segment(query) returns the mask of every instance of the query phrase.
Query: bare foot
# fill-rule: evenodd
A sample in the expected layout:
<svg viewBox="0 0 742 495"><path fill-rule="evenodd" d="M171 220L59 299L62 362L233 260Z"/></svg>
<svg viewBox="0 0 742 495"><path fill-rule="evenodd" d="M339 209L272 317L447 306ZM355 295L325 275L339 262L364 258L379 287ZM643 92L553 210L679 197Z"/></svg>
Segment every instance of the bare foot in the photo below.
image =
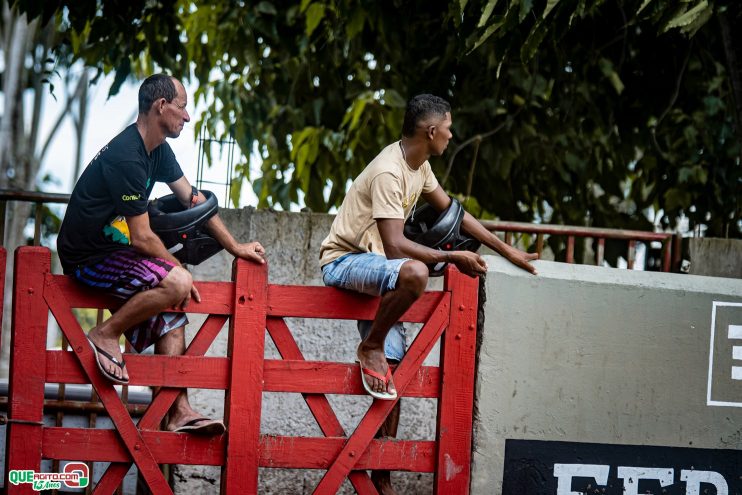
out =
<svg viewBox="0 0 742 495"><path fill-rule="evenodd" d="M376 488L378 492L382 495L397 495L397 493L392 486L391 482L390 471L372 471L371 478L372 482Z"/></svg>
<svg viewBox="0 0 742 495"><path fill-rule="evenodd" d="M375 372L382 376L386 376L389 366L384 353L383 348L373 348L362 342L357 349L357 356L362 369L366 368ZM364 378L369 386L374 392L396 394L396 390L390 376L388 383L385 384L381 379L372 376L368 374L364 374Z"/></svg>
<svg viewBox="0 0 742 495"><path fill-rule="evenodd" d="M120 363L124 361L119 344L119 340L117 337L107 336L96 327L88 333L88 339L95 345L110 355ZM123 367L113 362L101 353L98 353L98 360L100 364L109 374L114 376L120 380L128 381L129 377L125 365Z"/></svg>

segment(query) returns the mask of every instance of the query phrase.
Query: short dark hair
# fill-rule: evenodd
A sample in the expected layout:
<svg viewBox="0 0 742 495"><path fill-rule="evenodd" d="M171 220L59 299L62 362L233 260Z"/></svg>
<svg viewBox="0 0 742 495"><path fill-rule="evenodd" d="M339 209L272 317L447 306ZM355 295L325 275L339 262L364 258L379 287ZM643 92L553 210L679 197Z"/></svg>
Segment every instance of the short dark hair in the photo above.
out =
<svg viewBox="0 0 742 495"><path fill-rule="evenodd" d="M163 73L159 73L147 77L142 84L139 89L138 95L139 113L143 114L147 114L154 102L160 98L165 98L166 102L171 102L177 95L177 91L172 76Z"/></svg>
<svg viewBox="0 0 742 495"><path fill-rule="evenodd" d="M402 129L402 134L407 137L414 137L415 130L419 123L431 116L435 116L443 118L445 114L451 111L451 105L445 100L437 96L430 94L422 94L414 97L409 100L406 107Z"/></svg>

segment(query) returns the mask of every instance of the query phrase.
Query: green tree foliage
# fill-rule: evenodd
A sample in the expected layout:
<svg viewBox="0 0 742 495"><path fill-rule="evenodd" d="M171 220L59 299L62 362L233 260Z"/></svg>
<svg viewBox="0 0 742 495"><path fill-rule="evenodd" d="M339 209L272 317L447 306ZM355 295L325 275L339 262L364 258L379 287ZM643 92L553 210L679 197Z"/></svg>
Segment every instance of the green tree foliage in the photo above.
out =
<svg viewBox="0 0 742 495"><path fill-rule="evenodd" d="M512 220L651 229L645 210L658 211L665 226L673 226L680 213L709 227L708 235L740 237L742 97L739 29L742 13L740 2L699 0L439 0L417 1L324 0L237 2L223 0L180 2L138 0L117 11L117 2L103 2L92 17L80 2L58 2L69 7L69 37L74 52L103 71L116 70L119 77L150 70L153 62L181 77L193 77L200 83L195 98L209 105L196 131L204 127L215 137L233 136L248 159L254 150L262 157L262 175L248 178L248 162L237 166L238 180L250 179L262 206L288 205L302 197L308 207L322 212L341 201L346 185L384 145L398 138L405 99L426 91L446 97L453 104L454 138L446 154L432 163L448 191L465 197L476 215Z"/></svg>

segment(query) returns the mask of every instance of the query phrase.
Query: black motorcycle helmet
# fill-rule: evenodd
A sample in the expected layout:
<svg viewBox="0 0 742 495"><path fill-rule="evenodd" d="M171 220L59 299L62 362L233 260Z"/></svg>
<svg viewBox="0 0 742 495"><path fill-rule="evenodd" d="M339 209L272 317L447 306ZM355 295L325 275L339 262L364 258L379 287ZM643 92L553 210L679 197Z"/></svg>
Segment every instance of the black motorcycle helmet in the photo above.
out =
<svg viewBox="0 0 742 495"><path fill-rule="evenodd" d="M172 194L150 201L148 208L150 226L153 232L158 235L169 252L173 254L181 263L197 265L222 250L222 246L205 230L205 223L218 212L218 201L212 192L202 189L206 201L185 210L177 197ZM195 197L199 191L193 188Z"/></svg>
<svg viewBox="0 0 742 495"><path fill-rule="evenodd" d="M446 251L458 251L465 250L476 252L482 246L480 242L460 232L460 228L464 215L464 210L459 201L452 197L451 205L439 214L429 203L416 210L406 222L404 226L404 234L408 239L431 248ZM441 276L447 264L442 262L434 265L429 265L430 276Z"/></svg>

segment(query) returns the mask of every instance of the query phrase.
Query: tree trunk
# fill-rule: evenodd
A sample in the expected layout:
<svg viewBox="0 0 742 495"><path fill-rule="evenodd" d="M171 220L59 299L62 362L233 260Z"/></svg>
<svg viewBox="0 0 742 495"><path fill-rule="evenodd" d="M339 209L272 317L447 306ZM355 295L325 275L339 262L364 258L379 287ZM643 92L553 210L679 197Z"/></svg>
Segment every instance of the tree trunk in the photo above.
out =
<svg viewBox="0 0 742 495"><path fill-rule="evenodd" d="M30 191L37 190L37 177L42 161L65 117L70 115L74 103L79 101L79 116L75 123L78 142L78 161L87 105L87 92L88 76L86 68L78 81L72 80L70 85L78 83L74 92L65 91L67 100L48 136L40 136L40 123L45 119L43 110L47 87L41 80L49 76L44 71L47 57L54 42L55 20L41 29L37 20L27 23L25 15L18 15L16 9L9 9L4 2L2 13L3 28L0 51L6 54L3 87L4 112L0 120L0 188ZM16 248L27 243L26 228L33 205L25 202L9 202L6 208L5 233L3 244L8 253L6 276L0 357L0 377L7 377L8 371L10 312L13 279L12 266L13 254ZM26 112L24 108L24 93L32 93L33 102L30 108L30 126L26 125ZM26 68L25 63L28 57L33 59L30 70ZM75 163L65 163L64 167L70 165L75 169Z"/></svg>
<svg viewBox="0 0 742 495"><path fill-rule="evenodd" d="M739 28L733 32L730 25L739 25L742 20L742 10L738 2L730 2L726 10L718 14L729 76L731 84L735 111L735 133L740 149L738 164L742 162L742 67L740 61L742 39ZM737 197L735 220L740 218L740 198ZM725 220L724 228L728 236L730 220Z"/></svg>

